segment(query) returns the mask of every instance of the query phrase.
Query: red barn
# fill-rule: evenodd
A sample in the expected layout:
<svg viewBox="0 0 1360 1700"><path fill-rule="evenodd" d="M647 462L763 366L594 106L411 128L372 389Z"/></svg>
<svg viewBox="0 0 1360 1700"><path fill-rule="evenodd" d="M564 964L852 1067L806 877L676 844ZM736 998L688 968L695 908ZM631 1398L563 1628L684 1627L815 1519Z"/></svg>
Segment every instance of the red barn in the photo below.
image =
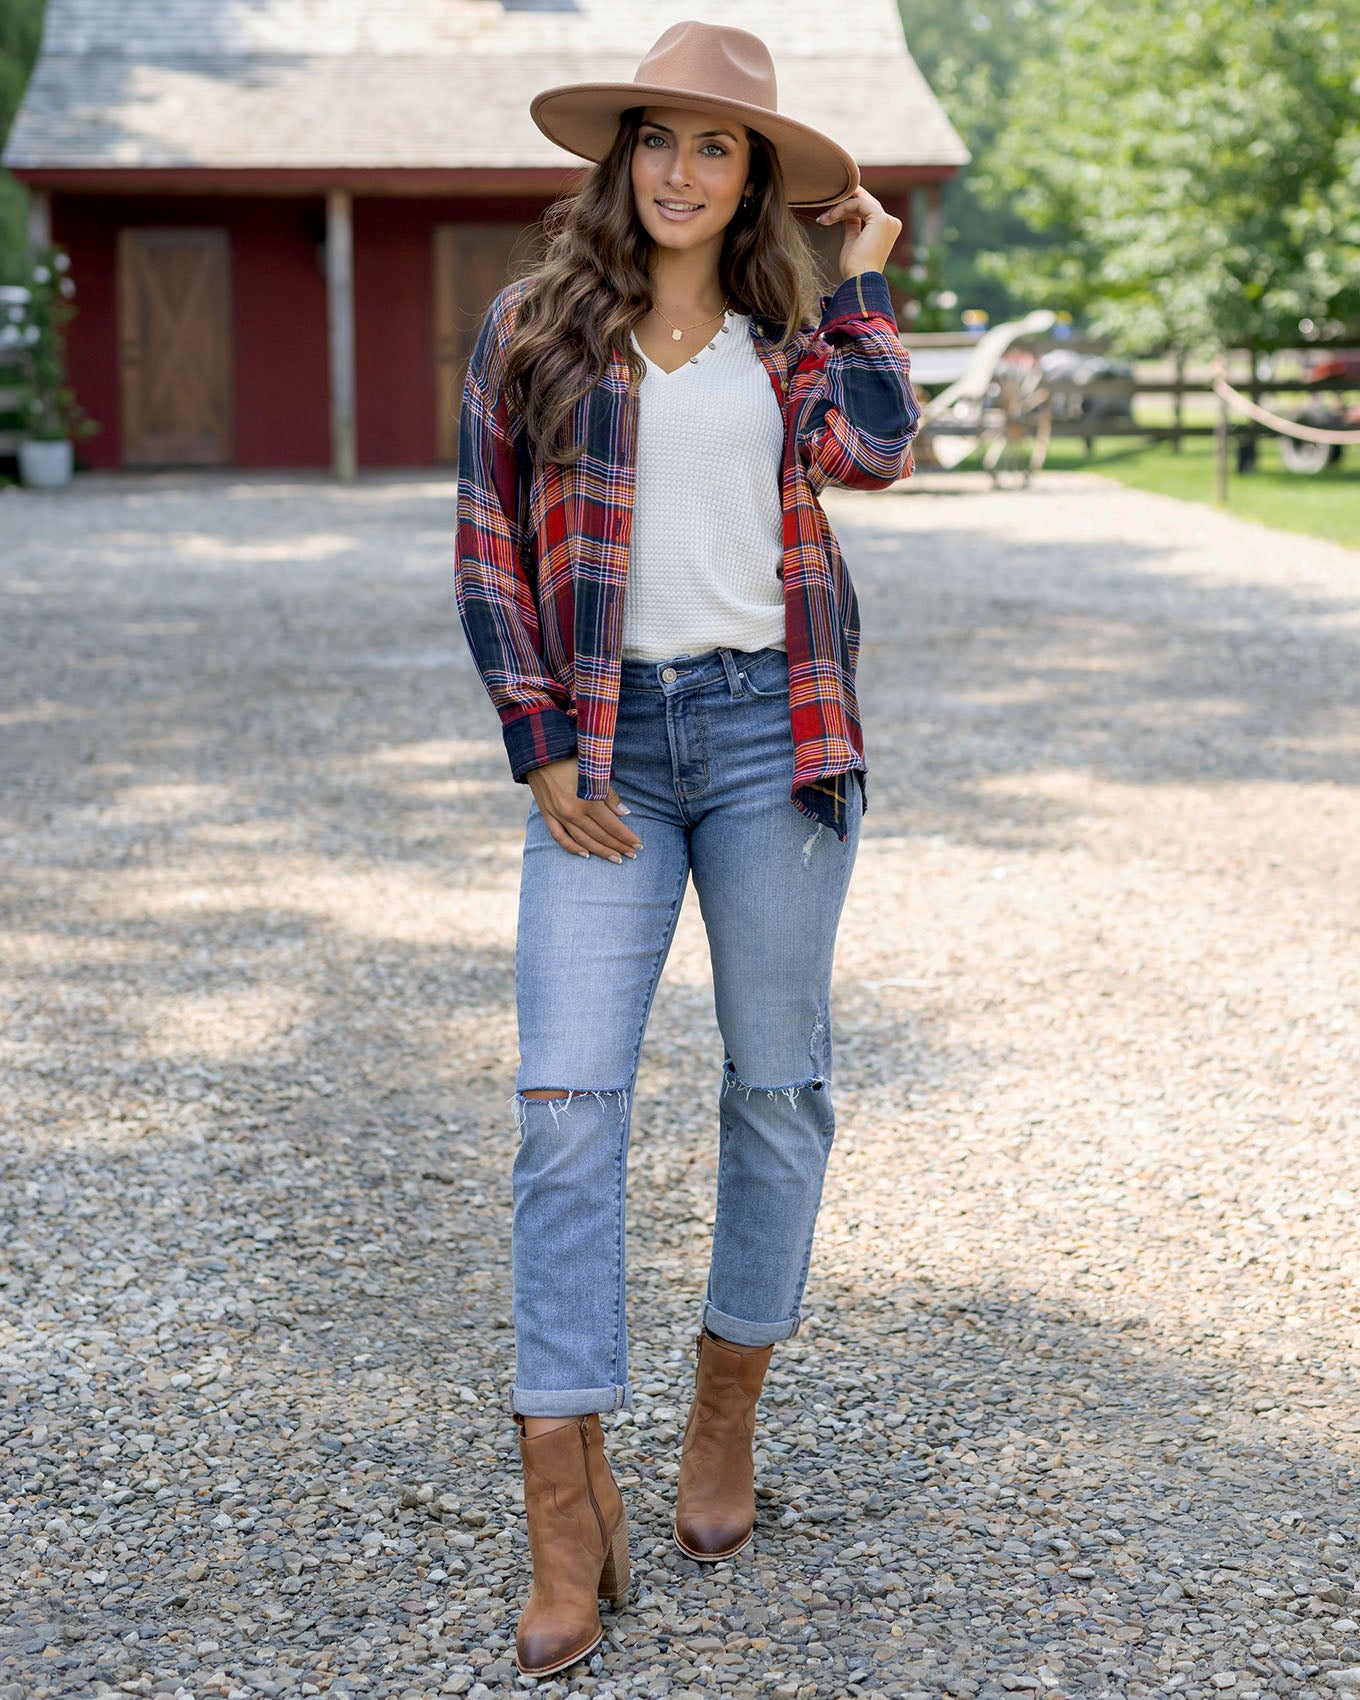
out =
<svg viewBox="0 0 1360 1700"><path fill-rule="evenodd" d="M32 238L69 248L81 306L69 340L79 400L103 429L83 449L94 466L378 467L425 465L453 460L463 367L485 306L531 240L534 220L584 169L542 136L527 116L528 97L542 86L584 78L630 80L644 51L672 18L627 0L49 0L43 46L3 159L30 191ZM842 0L832 13L810 0L734 0L720 20L751 29L770 43L780 78L780 107L826 130L858 157L866 186L904 220L907 242L918 190L929 221L966 152L908 53L894 0ZM840 242L839 233L808 225L828 264Z"/></svg>

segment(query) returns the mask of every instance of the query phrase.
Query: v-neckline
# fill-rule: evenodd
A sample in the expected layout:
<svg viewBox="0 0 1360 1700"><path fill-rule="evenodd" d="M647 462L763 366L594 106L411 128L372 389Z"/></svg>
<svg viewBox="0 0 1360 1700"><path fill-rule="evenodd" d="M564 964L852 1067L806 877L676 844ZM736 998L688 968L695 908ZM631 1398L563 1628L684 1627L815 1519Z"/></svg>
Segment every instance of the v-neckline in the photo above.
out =
<svg viewBox="0 0 1360 1700"><path fill-rule="evenodd" d="M724 315L724 322L709 343L705 344L694 356L687 357L680 365L673 369L667 369L654 360L641 345L634 332L630 331L630 336L634 346L646 362L648 369L667 379L676 377L688 367L702 362L703 356L713 349L720 336L732 330L732 320L737 316L729 310Z"/></svg>

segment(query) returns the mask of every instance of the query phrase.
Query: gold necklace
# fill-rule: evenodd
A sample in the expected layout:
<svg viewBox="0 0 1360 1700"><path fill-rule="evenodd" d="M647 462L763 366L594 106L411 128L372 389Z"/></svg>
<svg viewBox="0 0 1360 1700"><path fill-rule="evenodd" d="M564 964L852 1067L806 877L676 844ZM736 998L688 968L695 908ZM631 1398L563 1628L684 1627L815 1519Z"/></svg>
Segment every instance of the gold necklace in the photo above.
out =
<svg viewBox="0 0 1360 1700"><path fill-rule="evenodd" d="M724 309L693 325L681 328L676 326L654 302L652 307L664 321L672 327L671 337L673 341L679 342L686 331L692 330L711 322L715 318L725 315L730 307L730 302L725 300Z"/></svg>

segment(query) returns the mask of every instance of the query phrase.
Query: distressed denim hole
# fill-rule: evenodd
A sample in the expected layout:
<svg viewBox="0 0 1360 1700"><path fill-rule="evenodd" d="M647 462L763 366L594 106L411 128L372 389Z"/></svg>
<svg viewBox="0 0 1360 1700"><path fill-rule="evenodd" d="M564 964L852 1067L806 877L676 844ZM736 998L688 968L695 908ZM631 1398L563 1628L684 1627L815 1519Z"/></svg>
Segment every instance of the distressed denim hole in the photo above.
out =
<svg viewBox="0 0 1360 1700"><path fill-rule="evenodd" d="M529 1103L546 1103L556 1126L578 1100L589 1097L602 1107L607 1100L616 1100L620 1118L627 1118L629 1092L627 1088L589 1089L553 1089L542 1088L517 1091L511 1102L515 1107L517 1125L522 1136L525 1131Z"/></svg>
<svg viewBox="0 0 1360 1700"><path fill-rule="evenodd" d="M750 1085L740 1078L730 1060L724 1066L723 1094L733 1088L741 1091L749 1102L752 1093L758 1093L767 1098L785 1097L791 1106L796 1106L799 1095L806 1089L821 1091L826 1081L820 1077L771 1086Z"/></svg>

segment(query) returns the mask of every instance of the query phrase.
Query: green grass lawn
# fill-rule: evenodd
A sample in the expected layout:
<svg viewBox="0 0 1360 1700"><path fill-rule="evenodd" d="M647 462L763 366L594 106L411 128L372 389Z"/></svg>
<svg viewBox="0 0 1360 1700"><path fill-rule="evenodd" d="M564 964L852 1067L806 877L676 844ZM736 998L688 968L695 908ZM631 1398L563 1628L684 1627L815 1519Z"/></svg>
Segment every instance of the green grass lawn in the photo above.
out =
<svg viewBox="0 0 1360 1700"><path fill-rule="evenodd" d="M1274 441L1262 438L1255 472L1239 475L1230 455L1228 512L1282 530L1309 534L1360 550L1360 449L1347 449L1340 463L1315 476L1300 476L1283 470ZM1169 444L1117 437L1097 440L1094 453L1088 456L1079 438L1053 438L1045 465L1051 469L1092 471L1142 490L1209 504L1214 500L1214 441L1207 437L1186 438L1178 455Z"/></svg>

